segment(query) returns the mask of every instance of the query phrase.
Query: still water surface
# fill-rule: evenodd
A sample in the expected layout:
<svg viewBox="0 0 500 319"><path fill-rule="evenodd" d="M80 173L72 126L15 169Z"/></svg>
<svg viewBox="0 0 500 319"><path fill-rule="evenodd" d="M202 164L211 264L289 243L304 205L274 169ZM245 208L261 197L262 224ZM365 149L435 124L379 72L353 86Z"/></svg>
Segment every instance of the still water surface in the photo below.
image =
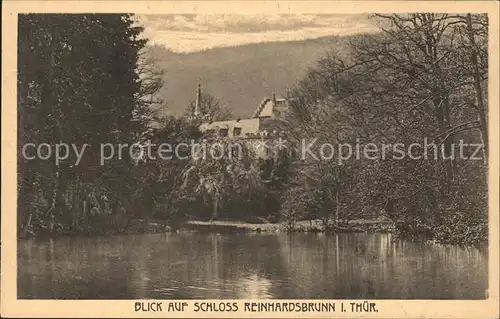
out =
<svg viewBox="0 0 500 319"><path fill-rule="evenodd" d="M473 248L436 246L404 241L391 241L391 234L344 234L336 235L314 234L232 234L166 233L87 238L60 238L44 241L19 241L18 262L18 297L22 299L30 298L93 299L174 299L277 298L298 299L302 298L355 299L481 299L486 297L487 283L487 255Z"/></svg>

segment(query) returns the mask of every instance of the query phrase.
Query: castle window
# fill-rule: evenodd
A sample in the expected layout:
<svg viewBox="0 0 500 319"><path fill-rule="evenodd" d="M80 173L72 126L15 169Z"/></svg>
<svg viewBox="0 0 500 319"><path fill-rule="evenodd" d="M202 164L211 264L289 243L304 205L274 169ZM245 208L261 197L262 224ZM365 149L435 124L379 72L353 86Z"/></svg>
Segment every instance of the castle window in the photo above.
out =
<svg viewBox="0 0 500 319"><path fill-rule="evenodd" d="M241 151L241 146L239 145L233 145L231 149L231 156L234 157L239 157L242 150Z"/></svg>
<svg viewBox="0 0 500 319"><path fill-rule="evenodd" d="M219 135L222 137L226 137L228 134L228 129L226 128L221 128L219 131Z"/></svg>

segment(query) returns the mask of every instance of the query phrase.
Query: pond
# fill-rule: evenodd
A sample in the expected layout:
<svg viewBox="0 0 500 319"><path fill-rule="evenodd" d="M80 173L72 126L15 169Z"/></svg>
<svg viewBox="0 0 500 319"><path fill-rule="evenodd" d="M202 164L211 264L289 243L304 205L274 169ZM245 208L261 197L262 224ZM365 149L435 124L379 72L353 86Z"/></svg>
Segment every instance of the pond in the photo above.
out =
<svg viewBox="0 0 500 319"><path fill-rule="evenodd" d="M191 232L180 233L145 234L102 237L60 238L41 241L31 240L20 241L18 248L18 299L250 299L254 298L301 299L482 299L487 297L487 253L471 248L433 245L392 239L390 234L341 234L335 235L299 233L293 234L269 233L251 234L211 234Z"/></svg>

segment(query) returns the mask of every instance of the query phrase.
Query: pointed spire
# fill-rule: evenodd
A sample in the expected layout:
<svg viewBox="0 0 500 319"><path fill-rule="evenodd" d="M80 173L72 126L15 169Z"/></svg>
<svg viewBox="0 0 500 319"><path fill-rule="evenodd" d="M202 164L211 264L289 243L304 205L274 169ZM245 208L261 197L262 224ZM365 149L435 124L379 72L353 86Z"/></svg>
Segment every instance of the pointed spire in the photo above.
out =
<svg viewBox="0 0 500 319"><path fill-rule="evenodd" d="M198 83L197 90L196 102L195 105L194 116L196 116L200 115L201 99L201 85L202 84Z"/></svg>

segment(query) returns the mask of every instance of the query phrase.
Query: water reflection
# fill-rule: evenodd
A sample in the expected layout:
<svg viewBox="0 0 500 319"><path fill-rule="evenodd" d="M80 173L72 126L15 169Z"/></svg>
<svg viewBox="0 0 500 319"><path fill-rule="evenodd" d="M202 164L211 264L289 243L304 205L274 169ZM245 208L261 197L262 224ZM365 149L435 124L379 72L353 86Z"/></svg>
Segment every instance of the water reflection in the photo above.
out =
<svg viewBox="0 0 500 319"><path fill-rule="evenodd" d="M106 299L181 298L219 299L232 298L323 298L458 299L484 299L487 286L487 256L473 248L434 246L402 241L392 241L390 234L342 234L336 235L314 234L230 234L168 233L94 238L63 238L45 241L23 241L19 243L18 260L18 298Z"/></svg>

